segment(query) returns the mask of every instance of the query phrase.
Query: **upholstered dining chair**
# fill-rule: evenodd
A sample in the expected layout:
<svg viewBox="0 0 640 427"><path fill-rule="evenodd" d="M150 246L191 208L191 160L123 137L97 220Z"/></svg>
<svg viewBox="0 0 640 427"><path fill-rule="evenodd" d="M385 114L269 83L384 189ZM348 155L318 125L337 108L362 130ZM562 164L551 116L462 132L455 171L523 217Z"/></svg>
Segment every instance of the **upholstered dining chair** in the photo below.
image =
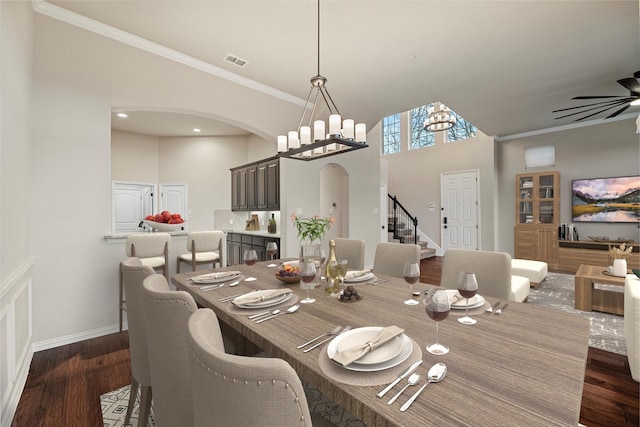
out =
<svg viewBox="0 0 640 427"><path fill-rule="evenodd" d="M147 340L151 383L154 395L154 417L158 427L174 426L193 426L193 416L192 389L186 342L188 318L198 309L192 296L185 291L171 291L165 277L157 273L146 278L143 283L143 302L147 331Z"/></svg>
<svg viewBox="0 0 640 427"><path fill-rule="evenodd" d="M129 235L126 240L125 251L127 257L136 257L145 265L150 267L154 270L162 270L165 277L169 280L169 263L168 258L171 236L167 233L147 232L149 233L138 233ZM123 312L126 311L126 303L123 288L122 269L120 269L119 298L119 311L120 331L123 331Z"/></svg>
<svg viewBox="0 0 640 427"><path fill-rule="evenodd" d="M148 361L147 339L145 319L142 305L143 283L144 279L155 274L151 267L143 265L138 258L126 258L121 264L124 287L128 301L128 328L131 371L131 378L130 395L124 424L128 424L139 388L141 388L141 392L138 427L146 426L150 411L152 396L151 379Z"/></svg>
<svg viewBox="0 0 640 427"><path fill-rule="evenodd" d="M198 232L190 232L187 237L187 249L190 253L185 253L177 257L177 273L180 273L181 262L183 262L191 265L193 272L198 264L212 264L214 269L217 264L222 267L222 261L221 257L223 252L222 250L224 239L224 231L200 231Z"/></svg>
<svg viewBox="0 0 640 427"><path fill-rule="evenodd" d="M399 278L403 278L403 270L405 262L416 263L420 263L420 246L415 244L405 244L389 242L382 242L377 244L374 259L373 273Z"/></svg>
<svg viewBox="0 0 640 427"><path fill-rule="evenodd" d="M282 359L240 356L225 354L218 331L219 325L215 313L210 309L200 309L189 318L187 343L193 388L193 405L194 427L219 426L251 427L312 426L311 416L302 384L296 372L287 362Z"/></svg>
<svg viewBox="0 0 640 427"><path fill-rule="evenodd" d="M343 259L347 260L349 269L358 270L364 270L365 254L365 240L360 240L344 238L335 238L335 251L337 260Z"/></svg>

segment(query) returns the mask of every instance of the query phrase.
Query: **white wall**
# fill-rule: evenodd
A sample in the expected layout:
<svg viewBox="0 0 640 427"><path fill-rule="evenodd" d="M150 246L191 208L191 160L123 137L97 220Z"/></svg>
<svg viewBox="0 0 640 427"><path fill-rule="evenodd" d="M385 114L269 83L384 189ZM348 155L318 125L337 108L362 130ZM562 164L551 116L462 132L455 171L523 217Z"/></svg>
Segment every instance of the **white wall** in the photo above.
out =
<svg viewBox="0 0 640 427"><path fill-rule="evenodd" d="M31 178L31 87L33 48L33 13L30 2L0 2L0 255L0 425L9 426L15 412L27 375L32 355L32 326L31 319L32 265L31 224L32 214L30 197L32 189Z"/></svg>

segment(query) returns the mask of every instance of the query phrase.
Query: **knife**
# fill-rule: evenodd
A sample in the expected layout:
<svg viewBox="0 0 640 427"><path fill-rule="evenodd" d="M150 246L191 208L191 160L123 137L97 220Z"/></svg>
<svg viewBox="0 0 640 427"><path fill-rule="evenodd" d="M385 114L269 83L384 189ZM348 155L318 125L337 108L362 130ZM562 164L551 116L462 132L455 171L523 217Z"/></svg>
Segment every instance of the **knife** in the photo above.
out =
<svg viewBox="0 0 640 427"><path fill-rule="evenodd" d="M404 378L415 370L419 365L423 363L423 360L419 360L413 364L406 370L399 375L396 380L395 380L387 386L387 387L377 394L377 397L382 397L390 390L399 382Z"/></svg>

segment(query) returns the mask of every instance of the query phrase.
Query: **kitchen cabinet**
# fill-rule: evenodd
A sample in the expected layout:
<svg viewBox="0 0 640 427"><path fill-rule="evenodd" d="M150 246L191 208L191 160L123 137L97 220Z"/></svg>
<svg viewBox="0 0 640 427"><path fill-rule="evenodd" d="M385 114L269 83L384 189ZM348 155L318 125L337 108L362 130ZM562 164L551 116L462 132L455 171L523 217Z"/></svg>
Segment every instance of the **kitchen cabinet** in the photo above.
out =
<svg viewBox="0 0 640 427"><path fill-rule="evenodd" d="M279 210L280 206L279 193L279 158L276 157L263 160L231 169L231 176L232 210L239 211Z"/></svg>
<svg viewBox="0 0 640 427"><path fill-rule="evenodd" d="M264 261L268 260L268 256L266 252L266 244L272 241L275 241L278 247L278 251L275 256L276 259L280 257L280 237L257 235L249 233L233 232L229 232L227 235L227 265L242 264L244 251L252 249L255 250L259 261Z"/></svg>
<svg viewBox="0 0 640 427"><path fill-rule="evenodd" d="M514 254L515 258L543 261L552 264L556 264L558 254L557 237L559 222L559 206L560 196L559 185L560 177L559 172L542 172L516 175L516 215L514 235Z"/></svg>

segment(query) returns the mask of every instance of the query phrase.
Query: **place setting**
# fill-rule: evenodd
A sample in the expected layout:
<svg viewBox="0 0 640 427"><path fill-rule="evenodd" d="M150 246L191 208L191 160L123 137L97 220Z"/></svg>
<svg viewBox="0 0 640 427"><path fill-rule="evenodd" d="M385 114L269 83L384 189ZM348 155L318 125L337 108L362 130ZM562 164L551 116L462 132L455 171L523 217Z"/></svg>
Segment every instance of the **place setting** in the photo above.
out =
<svg viewBox="0 0 640 427"><path fill-rule="evenodd" d="M322 371L331 379L345 384L367 386L386 384L394 380L400 372L422 358L422 352L419 345L405 334L403 329L393 325L385 327L374 326L354 328L346 327L342 330L332 331L331 335L338 334L334 337L330 337L311 345L315 339L297 347L304 352L308 352L328 341L327 345L320 350L318 362ZM307 343L311 347L304 348Z"/></svg>
<svg viewBox="0 0 640 427"><path fill-rule="evenodd" d="M231 313L249 316L253 320L257 320L258 315L279 315L281 310L286 312L286 307L294 306L298 302L298 298L290 288L280 288L278 289L271 289L255 290L241 294L233 295L220 299L220 302L227 302L231 303L227 310ZM275 313L276 309L279 312Z"/></svg>
<svg viewBox="0 0 640 427"><path fill-rule="evenodd" d="M227 286L232 287L238 285L242 279L240 271L224 271L222 272L218 272L208 273L190 277L189 279L194 286L199 286L200 291L209 291L221 288Z"/></svg>

